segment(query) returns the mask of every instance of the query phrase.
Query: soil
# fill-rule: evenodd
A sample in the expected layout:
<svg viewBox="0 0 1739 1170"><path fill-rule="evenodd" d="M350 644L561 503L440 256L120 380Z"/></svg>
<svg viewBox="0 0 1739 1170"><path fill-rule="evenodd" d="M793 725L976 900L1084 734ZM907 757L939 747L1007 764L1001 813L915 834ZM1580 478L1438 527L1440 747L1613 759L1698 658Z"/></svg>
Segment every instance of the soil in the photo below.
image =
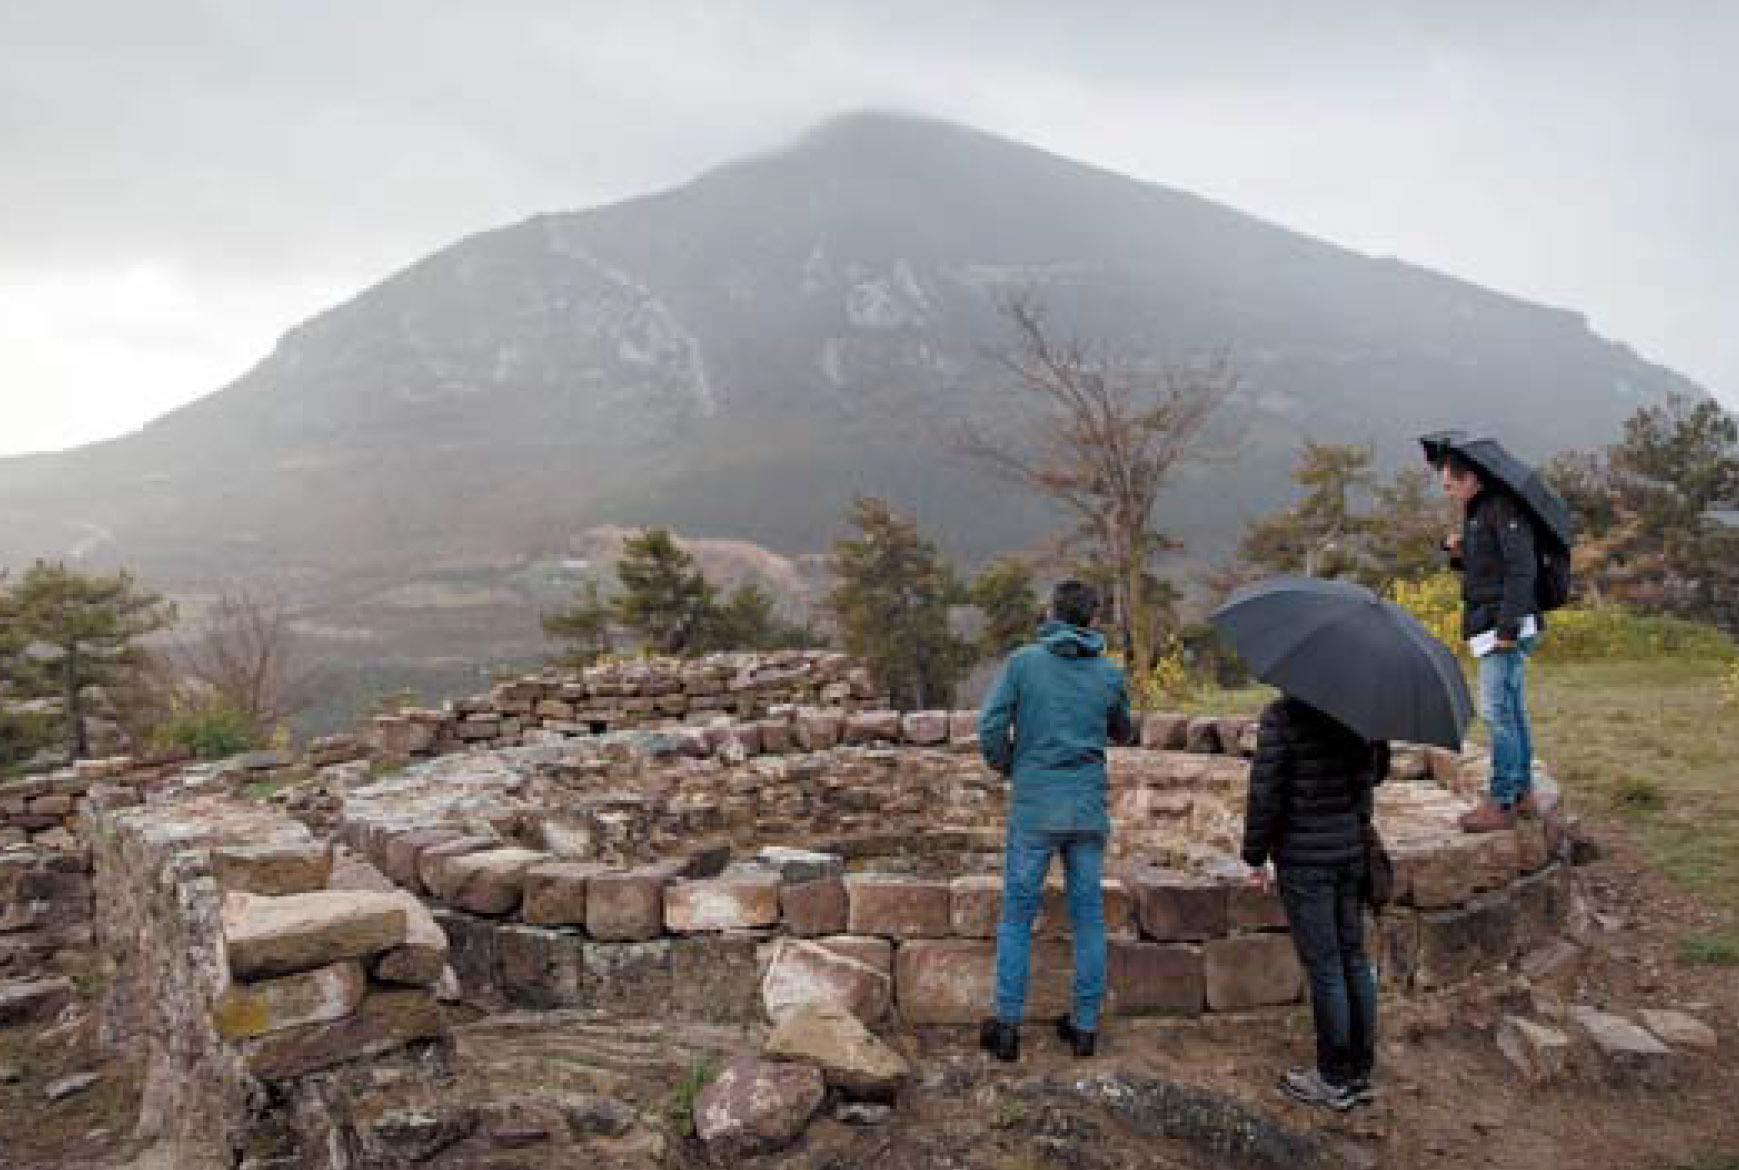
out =
<svg viewBox="0 0 1739 1170"><path fill-rule="evenodd" d="M1540 1089L1525 1084L1497 1049L1494 1034L1506 1012L1528 1013L1539 989L1517 976L1499 976L1434 997L1385 1000L1378 1104L1340 1116L1293 1105L1272 1087L1279 1073L1308 1059L1311 1031L1305 1009L1188 1021L1111 1021L1096 1058L1076 1063L1047 1027L1028 1026L1020 1064L999 1066L978 1052L967 1030L929 1030L890 1037L917 1064L921 1075L883 1125L853 1126L824 1113L791 1149L743 1161L746 1166L801 1170L972 1168L976 1170L1145 1166L1186 1170L1236 1164L1207 1137L1157 1137L1149 1119L1084 1095L1077 1086L1095 1075L1171 1093L1196 1090L1232 1131L1316 1149L1329 1163L1355 1167L1628 1170L1719 1170L1739 1165L1739 984L1731 968L1687 966L1675 958L1678 938L1708 925L1709 915L1642 865L1615 823L1595 828L1608 854L1577 872L1595 923L1584 963L1556 981L1562 999L1628 1013L1644 1007L1689 1007L1720 1033L1716 1054L1674 1053L1669 1083L1655 1084L1582 1076ZM461 1096L476 1102L582 1090L623 1100L663 1130L663 1166L711 1166L697 1140L682 1134L683 1081L753 1043L742 1029L659 1021L627 1021L569 1012L456 1020ZM138 1069L101 1051L90 1020L74 1012L56 1025L0 1030L0 1071L12 1065L21 1079L0 1085L0 1170L141 1170L154 1163L128 1138L137 1111ZM553 1148L486 1149L473 1138L425 1163L437 1170L555 1168L570 1164ZM62 1076L100 1070L101 1082L58 1103L45 1100L44 1087ZM596 1168L575 1149L572 1165Z"/></svg>

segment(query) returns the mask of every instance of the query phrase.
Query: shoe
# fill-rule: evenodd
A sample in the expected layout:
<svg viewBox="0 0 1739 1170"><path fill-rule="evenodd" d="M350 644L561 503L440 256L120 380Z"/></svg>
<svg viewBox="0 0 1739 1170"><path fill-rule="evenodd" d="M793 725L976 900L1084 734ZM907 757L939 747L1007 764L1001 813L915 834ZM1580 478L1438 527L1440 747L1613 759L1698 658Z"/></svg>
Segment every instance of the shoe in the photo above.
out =
<svg viewBox="0 0 1739 1170"><path fill-rule="evenodd" d="M1534 792L1530 791L1522 796L1514 807L1514 811L1519 817L1527 819L1540 819L1541 811L1539 803Z"/></svg>
<svg viewBox="0 0 1739 1170"><path fill-rule="evenodd" d="M1369 1077L1358 1077L1349 1082L1348 1093L1356 1105L1370 1105L1375 1103L1378 1095L1373 1083Z"/></svg>
<svg viewBox="0 0 1739 1170"><path fill-rule="evenodd" d="M1280 1085L1282 1092L1295 1101L1304 1104L1324 1107L1339 1112L1347 1112L1357 1103L1349 1086L1337 1085L1323 1078L1319 1071L1313 1068L1291 1070L1282 1079Z"/></svg>
<svg viewBox="0 0 1739 1170"><path fill-rule="evenodd" d="M1056 1020L1056 1030L1059 1037L1072 1048L1073 1054L1077 1059L1085 1059L1094 1056L1096 1049L1096 1031L1077 1030L1069 1016L1065 1015Z"/></svg>
<svg viewBox="0 0 1739 1170"><path fill-rule="evenodd" d="M1488 798L1472 811L1460 817L1458 823L1463 831L1470 834L1488 833L1512 829L1515 823L1515 814L1513 810L1500 805Z"/></svg>
<svg viewBox="0 0 1739 1170"><path fill-rule="evenodd" d="M993 1018L984 1020L981 1025L979 1041L980 1047L1000 1061L1010 1063L1017 1061L1019 1056L1019 1026Z"/></svg>

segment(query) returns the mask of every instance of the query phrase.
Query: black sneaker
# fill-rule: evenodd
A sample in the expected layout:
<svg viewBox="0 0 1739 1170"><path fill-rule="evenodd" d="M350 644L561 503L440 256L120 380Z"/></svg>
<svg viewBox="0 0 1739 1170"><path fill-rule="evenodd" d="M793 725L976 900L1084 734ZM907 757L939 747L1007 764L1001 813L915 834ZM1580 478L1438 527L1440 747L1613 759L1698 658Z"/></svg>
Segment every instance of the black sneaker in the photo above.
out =
<svg viewBox="0 0 1739 1170"><path fill-rule="evenodd" d="M1356 1102L1349 1086L1337 1085L1323 1078L1317 1069L1293 1069L1282 1078L1280 1088L1288 1096L1299 1103L1324 1107L1339 1112L1350 1110Z"/></svg>
<svg viewBox="0 0 1739 1170"><path fill-rule="evenodd" d="M984 1020L981 1025L979 1041L980 1047L1000 1061L1012 1063L1019 1059L1019 1026L993 1018Z"/></svg>
<svg viewBox="0 0 1739 1170"><path fill-rule="evenodd" d="M1085 1031L1076 1029L1070 1017L1066 1015L1056 1020L1056 1030L1059 1037L1072 1048L1075 1058L1084 1059L1094 1056L1096 1048L1096 1031Z"/></svg>

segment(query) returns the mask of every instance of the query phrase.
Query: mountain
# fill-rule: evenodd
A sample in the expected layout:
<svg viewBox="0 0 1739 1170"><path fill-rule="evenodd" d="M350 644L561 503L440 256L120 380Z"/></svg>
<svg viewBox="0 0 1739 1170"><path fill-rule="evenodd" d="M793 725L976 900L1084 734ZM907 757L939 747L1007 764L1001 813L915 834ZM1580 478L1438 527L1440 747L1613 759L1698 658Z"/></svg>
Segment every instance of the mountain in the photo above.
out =
<svg viewBox="0 0 1739 1170"><path fill-rule="evenodd" d="M962 464L945 439L961 419L1008 412L1011 400L984 351L1004 337L996 298L1018 287L1040 290L1061 329L1126 350L1172 358L1227 348L1247 383L1223 420L1240 458L1192 473L1166 502L1163 523L1205 551L1226 548L1243 519L1277 504L1300 436L1373 439L1391 460L1412 458L1407 436L1443 424L1493 425L1529 454L1606 441L1639 402L1694 385L1592 333L1582 315L1535 305L1394 260L1366 257L1167 187L1141 182L964 127L913 117L864 113L824 124L785 149L731 163L671 190L592 210L544 215L459 241L290 331L264 360L234 383L123 438L64 453L0 460L0 565L47 553L128 565L174 591L197 592L222 577L265 577L300 604L333 654L446 660L537 653L536 608L561 592L577 534L603 524L667 523L686 533L797 554L826 548L853 494L880 494L911 510L961 558L1033 545L1053 524L1045 508Z"/></svg>

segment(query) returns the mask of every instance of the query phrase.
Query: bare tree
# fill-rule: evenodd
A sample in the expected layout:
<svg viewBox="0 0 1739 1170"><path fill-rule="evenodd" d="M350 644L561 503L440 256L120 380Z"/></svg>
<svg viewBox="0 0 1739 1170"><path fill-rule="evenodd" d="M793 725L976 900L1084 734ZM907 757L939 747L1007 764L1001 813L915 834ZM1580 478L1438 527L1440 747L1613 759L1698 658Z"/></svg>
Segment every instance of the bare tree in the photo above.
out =
<svg viewBox="0 0 1739 1170"><path fill-rule="evenodd" d="M255 586L234 583L223 587L189 639L181 644L175 656L176 671L199 686L212 700L245 716L259 734L268 736L276 726L306 708L313 699L313 671L298 658L292 610L281 596Z"/></svg>
<svg viewBox="0 0 1739 1170"><path fill-rule="evenodd" d="M1013 295L1001 305L1014 335L1010 345L990 356L1009 374L1021 405L1016 426L992 430L973 424L962 434L960 449L998 475L1052 500L1073 518L1074 528L1064 539L1064 549L1084 556L1109 579L1128 666L1143 674L1156 662L1159 641L1152 604L1158 590L1152 572L1154 558L1177 542L1153 526L1154 505L1181 466L1209 456L1204 436L1210 419L1240 383L1226 353L1193 363L1156 363L1108 354L1075 339L1057 339L1049 330L1043 304L1029 291Z"/></svg>

